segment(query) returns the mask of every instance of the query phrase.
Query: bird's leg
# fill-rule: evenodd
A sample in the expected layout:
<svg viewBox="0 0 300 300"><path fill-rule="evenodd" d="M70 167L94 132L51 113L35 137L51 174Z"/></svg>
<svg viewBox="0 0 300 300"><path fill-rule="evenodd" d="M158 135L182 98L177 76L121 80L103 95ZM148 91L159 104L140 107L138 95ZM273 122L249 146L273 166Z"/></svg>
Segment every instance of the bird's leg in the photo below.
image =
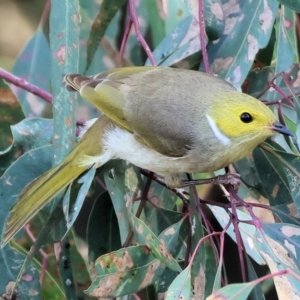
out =
<svg viewBox="0 0 300 300"><path fill-rule="evenodd" d="M240 175L236 173L225 173L227 174L217 176L212 178L201 179L193 180L186 180L182 181L181 186L182 187L187 187L196 185L213 183L214 184L229 184L233 185L236 190L239 186L240 182Z"/></svg>

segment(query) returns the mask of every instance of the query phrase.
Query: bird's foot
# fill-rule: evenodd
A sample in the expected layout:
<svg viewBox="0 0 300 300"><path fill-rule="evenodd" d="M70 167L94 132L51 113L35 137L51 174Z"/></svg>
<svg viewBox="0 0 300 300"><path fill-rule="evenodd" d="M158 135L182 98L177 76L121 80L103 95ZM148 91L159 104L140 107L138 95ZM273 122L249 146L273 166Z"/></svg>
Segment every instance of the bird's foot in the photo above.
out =
<svg viewBox="0 0 300 300"><path fill-rule="evenodd" d="M188 187L197 185L213 183L214 184L229 184L233 185L234 189L237 190L240 184L240 180L241 176L237 173L225 173L227 174L217 176L212 178L201 179L193 180L186 180L182 181L181 187Z"/></svg>

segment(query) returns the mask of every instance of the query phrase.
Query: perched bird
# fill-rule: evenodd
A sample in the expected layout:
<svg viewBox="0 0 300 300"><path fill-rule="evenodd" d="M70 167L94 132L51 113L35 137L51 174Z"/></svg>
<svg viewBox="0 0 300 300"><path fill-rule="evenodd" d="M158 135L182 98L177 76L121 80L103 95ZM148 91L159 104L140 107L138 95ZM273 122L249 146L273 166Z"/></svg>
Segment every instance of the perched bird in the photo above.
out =
<svg viewBox="0 0 300 300"><path fill-rule="evenodd" d="M272 111L261 102L250 96L239 92L226 81L208 74L189 70L159 67L126 67L112 70L88 77L75 74L65 76L65 81L70 89L79 91L82 96L102 111L103 115L91 126L68 156L57 166L51 169L31 183L25 188L11 211L4 234L2 245L7 243L38 211L81 174L92 167L100 167L108 161L117 158L126 160L139 167L150 170L163 176L170 187L180 187L182 173L209 172L222 168L244 157L267 138L276 133L293 135L286 127L278 123Z"/></svg>

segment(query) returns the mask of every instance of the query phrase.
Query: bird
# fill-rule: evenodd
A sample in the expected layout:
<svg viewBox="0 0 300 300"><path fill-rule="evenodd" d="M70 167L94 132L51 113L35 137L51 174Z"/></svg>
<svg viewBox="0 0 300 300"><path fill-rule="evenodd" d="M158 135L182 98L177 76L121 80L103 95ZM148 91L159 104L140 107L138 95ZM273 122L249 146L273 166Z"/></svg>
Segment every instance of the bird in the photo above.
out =
<svg viewBox="0 0 300 300"><path fill-rule="evenodd" d="M69 91L78 91L82 97L93 104L102 112L102 116L93 123L73 149L60 164L54 167L25 187L9 214L1 243L2 247L43 207L72 182L91 167L98 168L113 159L125 160L139 167L156 173L164 177L167 186L174 188L182 186L182 173L211 172L225 167L249 154L257 146L276 133L292 136L293 134L287 127L278 122L275 115L265 104L251 96L240 92L232 85L219 77L203 72L165 67L127 67L109 70L93 76L85 76L78 74L65 75L64 80Z"/></svg>

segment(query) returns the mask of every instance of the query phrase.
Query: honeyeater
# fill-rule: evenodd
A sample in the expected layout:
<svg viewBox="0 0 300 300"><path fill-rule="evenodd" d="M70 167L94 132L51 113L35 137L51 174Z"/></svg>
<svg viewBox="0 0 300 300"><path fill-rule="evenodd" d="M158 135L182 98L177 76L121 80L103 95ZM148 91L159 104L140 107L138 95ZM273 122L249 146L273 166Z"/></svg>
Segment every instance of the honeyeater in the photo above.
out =
<svg viewBox="0 0 300 300"><path fill-rule="evenodd" d="M277 133L293 135L288 129L279 123L271 110L261 102L254 98L238 91L226 81L206 73L188 70L160 67L127 67L107 71L90 77L75 74L65 76L65 81L70 89L79 91L82 97L96 106L103 114L87 131L79 142L64 160L31 183L21 193L8 218L2 241L2 246L7 243L38 211L81 174L92 167L99 167L112 159L119 158L128 161L137 166L164 176L166 183L171 187L180 187L182 173L207 172L218 170L244 157L267 138Z"/></svg>

